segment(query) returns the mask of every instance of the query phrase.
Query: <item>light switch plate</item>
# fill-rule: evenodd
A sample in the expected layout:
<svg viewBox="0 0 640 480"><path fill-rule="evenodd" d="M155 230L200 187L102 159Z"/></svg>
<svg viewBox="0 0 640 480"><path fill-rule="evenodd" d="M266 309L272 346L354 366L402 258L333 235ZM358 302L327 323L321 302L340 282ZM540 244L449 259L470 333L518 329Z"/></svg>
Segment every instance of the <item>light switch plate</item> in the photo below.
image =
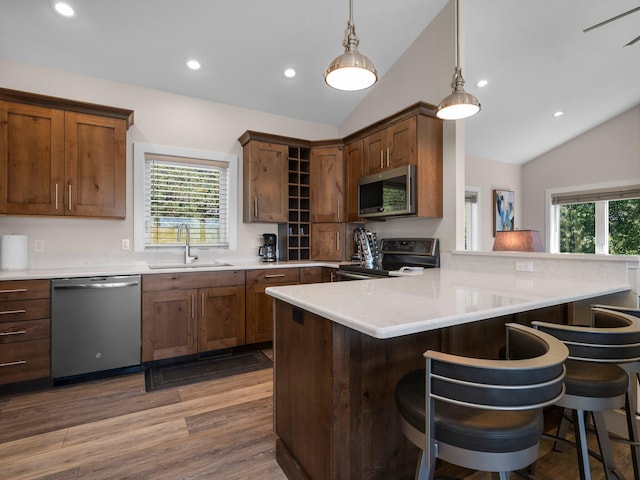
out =
<svg viewBox="0 0 640 480"><path fill-rule="evenodd" d="M121 249L125 251L131 250L130 249L130 240L128 239L122 239L121 242Z"/></svg>
<svg viewBox="0 0 640 480"><path fill-rule="evenodd" d="M516 271L527 272L533 272L533 262L528 261L530 262L516 262Z"/></svg>

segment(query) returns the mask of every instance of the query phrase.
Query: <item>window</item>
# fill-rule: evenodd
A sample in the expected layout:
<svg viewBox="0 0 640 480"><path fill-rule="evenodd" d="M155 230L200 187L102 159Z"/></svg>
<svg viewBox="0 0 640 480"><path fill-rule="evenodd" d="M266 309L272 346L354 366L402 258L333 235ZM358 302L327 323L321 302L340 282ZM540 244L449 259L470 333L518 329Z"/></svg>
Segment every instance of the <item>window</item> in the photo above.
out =
<svg viewBox="0 0 640 480"><path fill-rule="evenodd" d="M553 230L556 234L552 240L555 247L553 251L571 253L592 253L622 255L640 255L640 186L630 186L565 193L551 194Z"/></svg>
<svg viewBox="0 0 640 480"><path fill-rule="evenodd" d="M465 194L465 212L464 216L465 226L465 250L470 251L476 251L480 249L480 231L479 208L479 188L467 187Z"/></svg>
<svg viewBox="0 0 640 480"><path fill-rule="evenodd" d="M161 247L172 247L184 244L184 237L179 242L176 235L181 224L189 225L191 245L203 247L235 248L235 218L237 213L229 197L235 193L236 158L213 152L201 152L171 147L161 147L135 143L134 148L135 174L134 184L135 220L134 242L136 251Z"/></svg>

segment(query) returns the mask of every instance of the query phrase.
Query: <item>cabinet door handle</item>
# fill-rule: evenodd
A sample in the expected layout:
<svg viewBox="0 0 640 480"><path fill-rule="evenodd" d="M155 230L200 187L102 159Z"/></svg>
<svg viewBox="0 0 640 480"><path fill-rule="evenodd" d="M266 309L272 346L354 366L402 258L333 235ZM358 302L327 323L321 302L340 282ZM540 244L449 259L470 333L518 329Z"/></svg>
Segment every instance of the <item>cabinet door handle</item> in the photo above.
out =
<svg viewBox="0 0 640 480"><path fill-rule="evenodd" d="M12 289L0 290L0 294L13 293L27 292L27 289L23 288L21 289Z"/></svg>
<svg viewBox="0 0 640 480"><path fill-rule="evenodd" d="M258 218L258 198L256 197L254 197L254 218Z"/></svg>
<svg viewBox="0 0 640 480"><path fill-rule="evenodd" d="M22 309L20 310L14 310L4 311L0 311L0 315L17 314L26 313L26 310Z"/></svg>
<svg viewBox="0 0 640 480"><path fill-rule="evenodd" d="M337 219L340 220L341 216L341 203L339 199L338 198L337 205Z"/></svg>
<svg viewBox="0 0 640 480"><path fill-rule="evenodd" d="M55 185L55 210L58 210L59 206L59 186L57 182Z"/></svg>
<svg viewBox="0 0 640 480"><path fill-rule="evenodd" d="M275 278L285 277L287 275L285 274L272 274L268 275L264 275L265 280L266 279Z"/></svg>
<svg viewBox="0 0 640 480"><path fill-rule="evenodd" d="M201 317L204 318L205 316L205 308L206 304L205 299L206 297L204 293L202 294L201 295Z"/></svg>
<svg viewBox="0 0 640 480"><path fill-rule="evenodd" d="M21 360L17 361L4 363L0 363L0 367L6 367L25 364L28 363L24 360Z"/></svg>
<svg viewBox="0 0 640 480"><path fill-rule="evenodd" d="M26 334L26 331L24 330L20 330L20 331L2 332L0 332L0 336L6 336L19 335Z"/></svg>
<svg viewBox="0 0 640 480"><path fill-rule="evenodd" d="M72 186L70 183L68 186L68 210L71 211L72 207Z"/></svg>
<svg viewBox="0 0 640 480"><path fill-rule="evenodd" d="M382 149L380 152L380 168L383 169L384 167L384 152Z"/></svg>
<svg viewBox="0 0 640 480"><path fill-rule="evenodd" d="M192 319L195 318L195 295L191 295L191 317Z"/></svg>
<svg viewBox="0 0 640 480"><path fill-rule="evenodd" d="M390 165L390 150L391 149L387 148L387 167L391 166Z"/></svg>
<svg viewBox="0 0 640 480"><path fill-rule="evenodd" d="M336 249L339 253L340 249L340 234L341 233L337 232L336 237Z"/></svg>

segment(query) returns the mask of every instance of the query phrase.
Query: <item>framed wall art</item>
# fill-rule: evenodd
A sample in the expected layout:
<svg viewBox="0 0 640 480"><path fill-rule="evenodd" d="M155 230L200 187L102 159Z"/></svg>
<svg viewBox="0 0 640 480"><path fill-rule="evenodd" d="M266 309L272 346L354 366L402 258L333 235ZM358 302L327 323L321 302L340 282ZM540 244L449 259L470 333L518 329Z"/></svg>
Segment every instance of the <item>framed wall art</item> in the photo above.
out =
<svg viewBox="0 0 640 480"><path fill-rule="evenodd" d="M515 230L515 195L514 191L493 189L494 206L493 209L494 236L496 231L510 231Z"/></svg>

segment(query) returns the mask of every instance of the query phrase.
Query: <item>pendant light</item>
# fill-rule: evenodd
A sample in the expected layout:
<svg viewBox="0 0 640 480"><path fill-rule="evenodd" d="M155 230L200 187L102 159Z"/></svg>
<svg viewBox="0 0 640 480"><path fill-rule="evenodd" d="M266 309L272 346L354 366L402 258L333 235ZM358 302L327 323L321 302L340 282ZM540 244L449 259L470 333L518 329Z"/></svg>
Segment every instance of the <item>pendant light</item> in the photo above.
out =
<svg viewBox="0 0 640 480"><path fill-rule="evenodd" d="M338 90L353 91L363 90L372 86L377 80L377 72L372 62L365 56L358 52L358 48L359 40L355 32L355 26L353 20L353 1L349 0L349 18L343 44L346 52L334 59L324 74L324 80L326 84Z"/></svg>
<svg viewBox="0 0 640 480"><path fill-rule="evenodd" d="M465 82L462 75L462 70L459 64L460 60L459 17L459 0L455 0L455 15L456 19L455 26L456 54L455 58L456 64L451 85L452 91L450 95L443 99L438 108L436 114L440 118L446 120L455 120L467 118L479 112L481 107L479 102L475 96L469 93L465 92L464 87Z"/></svg>

